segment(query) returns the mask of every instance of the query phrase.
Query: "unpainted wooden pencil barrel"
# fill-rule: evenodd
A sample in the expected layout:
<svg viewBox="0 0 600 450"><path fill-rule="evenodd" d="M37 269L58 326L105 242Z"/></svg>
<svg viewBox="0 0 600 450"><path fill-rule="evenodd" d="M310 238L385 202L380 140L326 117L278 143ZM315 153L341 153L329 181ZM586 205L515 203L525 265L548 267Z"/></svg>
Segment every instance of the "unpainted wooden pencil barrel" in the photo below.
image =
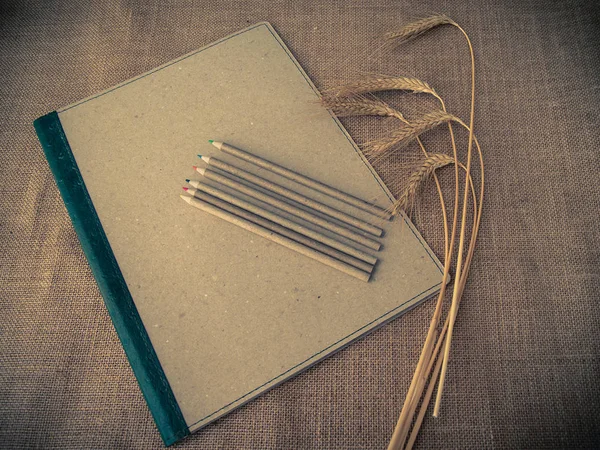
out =
<svg viewBox="0 0 600 450"><path fill-rule="evenodd" d="M323 244L315 240L268 220L263 218L258 215L204 192L195 189L191 189L187 191L195 196L194 197L234 214L247 220L295 241L306 246L337 259L362 270L368 273L372 272L374 266Z"/></svg>

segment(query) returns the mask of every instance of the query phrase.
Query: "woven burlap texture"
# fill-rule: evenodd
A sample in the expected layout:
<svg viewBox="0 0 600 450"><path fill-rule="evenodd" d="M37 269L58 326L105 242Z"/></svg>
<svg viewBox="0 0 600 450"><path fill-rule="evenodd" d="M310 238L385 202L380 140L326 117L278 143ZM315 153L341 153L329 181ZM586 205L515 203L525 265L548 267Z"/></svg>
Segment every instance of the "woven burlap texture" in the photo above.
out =
<svg viewBox="0 0 600 450"><path fill-rule="evenodd" d="M414 75L434 85L455 115L468 118L469 70L465 41L451 28L439 29L388 54L378 54L379 36L431 11L448 13L470 33L476 51L478 72L476 130L485 151L489 186L478 250L457 323L441 418L427 417L417 444L418 448L592 448L600 446L599 339L600 313L597 307L600 266L598 212L600 208L598 106L599 95L598 8L591 2L535 2L459 1L445 7L434 1L229 2L140 2L126 0L87 2L2 2L0 9L0 152L0 338L0 448L159 448L163 445L116 335L32 127L32 121L39 116L111 86L258 21L270 21L320 89L367 72ZM390 438L415 366L434 305L431 301L185 440L177 448L312 449L382 449ZM436 193L429 186L415 214L415 223L440 257L443 247ZM394 122L349 118L343 122L358 142L380 135ZM376 167L394 191L401 187L396 178L400 163L390 160ZM385 97L412 111L432 105L425 98ZM430 133L425 142L437 151L449 149L443 130Z"/></svg>

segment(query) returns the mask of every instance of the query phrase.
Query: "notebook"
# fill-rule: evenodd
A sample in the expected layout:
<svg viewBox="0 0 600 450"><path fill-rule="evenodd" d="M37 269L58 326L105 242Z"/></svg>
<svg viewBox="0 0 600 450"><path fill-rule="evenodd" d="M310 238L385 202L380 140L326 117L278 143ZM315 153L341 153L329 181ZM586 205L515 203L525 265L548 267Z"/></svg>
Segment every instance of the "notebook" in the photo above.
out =
<svg viewBox="0 0 600 450"><path fill-rule="evenodd" d="M179 198L185 178L196 178L191 166L198 163L198 153L216 156L230 163L239 163L208 144L209 138L226 142L386 208L393 197L336 118L318 103L318 91L269 23L259 23L119 85L35 120L34 125L51 169L118 334L165 445L172 444L295 375L431 296L440 289L442 266L409 220L403 216L381 224L386 231L376 268L368 284L198 210Z"/></svg>

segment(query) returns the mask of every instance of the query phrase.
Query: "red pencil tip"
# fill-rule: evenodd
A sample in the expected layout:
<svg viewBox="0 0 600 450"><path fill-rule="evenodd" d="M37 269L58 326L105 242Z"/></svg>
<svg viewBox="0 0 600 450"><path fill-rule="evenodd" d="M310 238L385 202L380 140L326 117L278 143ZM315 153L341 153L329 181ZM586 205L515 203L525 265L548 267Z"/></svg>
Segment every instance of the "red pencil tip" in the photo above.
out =
<svg viewBox="0 0 600 450"><path fill-rule="evenodd" d="M189 188L187 187L183 187L184 192L185 191L188 191Z"/></svg>
<svg viewBox="0 0 600 450"><path fill-rule="evenodd" d="M194 170L197 170L197 166L192 166Z"/></svg>

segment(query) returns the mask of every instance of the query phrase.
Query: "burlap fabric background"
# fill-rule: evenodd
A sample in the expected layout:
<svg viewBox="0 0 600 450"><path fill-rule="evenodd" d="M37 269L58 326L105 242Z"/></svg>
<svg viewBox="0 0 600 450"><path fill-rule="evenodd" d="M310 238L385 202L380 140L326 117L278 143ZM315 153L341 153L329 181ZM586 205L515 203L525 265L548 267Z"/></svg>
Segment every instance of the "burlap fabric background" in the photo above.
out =
<svg viewBox="0 0 600 450"><path fill-rule="evenodd" d="M0 396L0 446L10 448L161 448L161 441L112 326L31 124L36 117L131 77L262 19L272 23L320 89L364 71L417 75L434 85L457 115L468 116L468 64L465 42L450 28L441 29L383 58L371 58L379 35L428 12L445 12L462 24L472 37L478 60L477 132L487 157L489 188L477 255L459 316L441 419L426 418L417 446L421 448L590 448L600 447L599 326L598 302L600 258L598 212L600 208L598 106L599 92L598 9L593 2L534 2L463 1L443 5L433 1L323 2L138 2L127 0L87 2L2 2L0 9ZM433 307L431 301L184 441L177 448L323 449L380 449L388 443L418 356ZM440 256L443 249L435 195L429 190L415 215L416 223ZM375 121L346 120L349 131L358 141L379 130ZM395 186L393 161L378 167L386 180ZM446 142L441 131L427 137L432 148Z"/></svg>

